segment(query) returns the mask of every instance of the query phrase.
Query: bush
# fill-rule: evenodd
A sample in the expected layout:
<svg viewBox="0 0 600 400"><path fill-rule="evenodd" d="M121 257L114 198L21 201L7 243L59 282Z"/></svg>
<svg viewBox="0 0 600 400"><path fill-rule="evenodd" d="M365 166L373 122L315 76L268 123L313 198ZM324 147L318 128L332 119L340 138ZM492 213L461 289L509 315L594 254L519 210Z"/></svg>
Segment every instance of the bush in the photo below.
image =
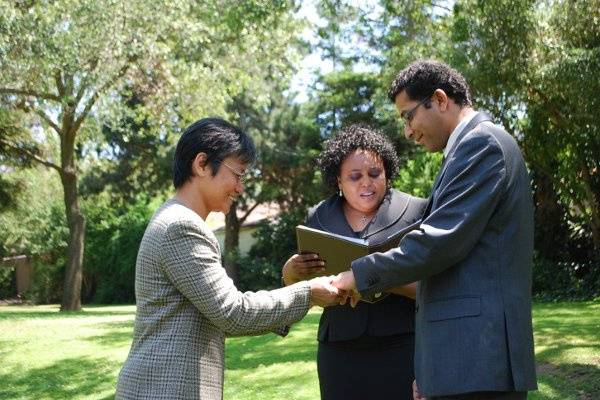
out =
<svg viewBox="0 0 600 400"><path fill-rule="evenodd" d="M578 262L561 262L546 260L541 257L536 253L534 258L533 273L533 282L532 289L534 298L544 301L575 300L588 300L600 297L600 262L596 261Z"/></svg>
<svg viewBox="0 0 600 400"><path fill-rule="evenodd" d="M13 297L15 292L14 277L14 268L0 267L0 299L4 299L8 298Z"/></svg>
<svg viewBox="0 0 600 400"><path fill-rule="evenodd" d="M34 303L39 304L60 303L62 299L63 287L63 278L66 264L64 256L60 256L51 262L36 258L33 261L33 277L30 289L24 294L23 298Z"/></svg>
<svg viewBox="0 0 600 400"><path fill-rule="evenodd" d="M430 194L433 183L440 169L442 158L441 153L430 153L419 148L406 163L401 166L398 176L391 186L406 193L423 198L427 198Z"/></svg>
<svg viewBox="0 0 600 400"><path fill-rule="evenodd" d="M236 262L240 266L238 288L243 291L248 290L256 291L263 289L272 289L281 287L281 269L289 257L296 252L295 226L305 221L305 211L283 212L276 220L261 223L254 236L257 240L250 250L247 256L236 256Z"/></svg>
<svg viewBox="0 0 600 400"><path fill-rule="evenodd" d="M153 213L155 207L145 199L138 200L135 204L118 207L113 204L109 197L100 195L86 203L86 242L84 260L84 276L83 299L90 302L108 304L114 303L135 302L134 284L135 278L135 268L138 249L147 224Z"/></svg>

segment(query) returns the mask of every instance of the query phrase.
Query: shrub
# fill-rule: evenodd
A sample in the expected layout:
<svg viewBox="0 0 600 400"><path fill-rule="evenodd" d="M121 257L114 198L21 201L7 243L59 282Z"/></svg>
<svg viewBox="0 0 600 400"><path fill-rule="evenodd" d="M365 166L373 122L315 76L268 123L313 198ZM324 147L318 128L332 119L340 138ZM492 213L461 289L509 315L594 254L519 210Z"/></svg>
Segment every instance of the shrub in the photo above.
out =
<svg viewBox="0 0 600 400"><path fill-rule="evenodd" d="M84 300L103 304L130 302L135 302L134 282L135 278L135 267L138 249L147 224L154 210L154 206L145 199L139 199L135 204L116 207L108 197L100 195L86 203L86 243L84 261Z"/></svg>
<svg viewBox="0 0 600 400"><path fill-rule="evenodd" d="M236 261L239 266L239 289L243 291L250 290L273 289L281 286L281 269L289 257L296 252L295 226L305 221L305 211L283 212L276 220L261 223L254 236L257 240L250 250L247 256L237 256Z"/></svg>
<svg viewBox="0 0 600 400"><path fill-rule="evenodd" d="M532 291L535 298L544 301L573 300L588 300L600 297L600 262L591 260L584 262L574 262L552 261L542 258L536 253L534 258Z"/></svg>

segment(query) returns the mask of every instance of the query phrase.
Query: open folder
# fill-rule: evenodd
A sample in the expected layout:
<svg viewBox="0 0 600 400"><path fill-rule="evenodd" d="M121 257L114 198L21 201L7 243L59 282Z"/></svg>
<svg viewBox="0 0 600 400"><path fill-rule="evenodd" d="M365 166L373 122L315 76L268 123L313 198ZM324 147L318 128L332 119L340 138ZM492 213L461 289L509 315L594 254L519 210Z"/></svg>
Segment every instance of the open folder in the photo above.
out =
<svg viewBox="0 0 600 400"><path fill-rule="evenodd" d="M298 253L317 253L321 259L325 261L325 271L318 273L312 276L325 275L334 275L349 269L352 261L375 252L384 252L397 247L401 239L406 233L419 227L421 221L418 221L384 239L377 242L372 242L367 239L354 238L336 234L312 228L302 225L297 225L296 230Z"/></svg>

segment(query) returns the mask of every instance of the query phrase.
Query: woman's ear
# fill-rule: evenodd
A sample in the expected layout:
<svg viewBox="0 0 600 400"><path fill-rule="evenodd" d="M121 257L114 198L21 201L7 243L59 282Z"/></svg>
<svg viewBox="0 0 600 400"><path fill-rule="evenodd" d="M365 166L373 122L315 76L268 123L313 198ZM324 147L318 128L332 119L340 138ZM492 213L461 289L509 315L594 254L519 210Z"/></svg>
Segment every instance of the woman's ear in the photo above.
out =
<svg viewBox="0 0 600 400"><path fill-rule="evenodd" d="M210 173L210 169L207 160L207 155L203 152L199 152L196 156L192 162L191 168L193 176L205 176Z"/></svg>

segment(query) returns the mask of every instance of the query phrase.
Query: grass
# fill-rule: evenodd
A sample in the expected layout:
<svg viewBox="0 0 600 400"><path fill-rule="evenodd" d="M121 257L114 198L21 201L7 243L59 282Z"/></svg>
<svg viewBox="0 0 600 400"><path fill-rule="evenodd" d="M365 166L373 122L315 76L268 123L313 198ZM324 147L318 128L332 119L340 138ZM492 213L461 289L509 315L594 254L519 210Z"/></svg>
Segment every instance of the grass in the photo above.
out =
<svg viewBox="0 0 600 400"><path fill-rule="evenodd" d="M105 306L85 307L82 313L59 313L57 306L5 306L0 306L0 399L109 399L113 397L116 378L130 345L135 306ZM591 302L555 303L536 304L534 308L534 325L540 391L530 393L529 399L583 400L600 399L600 300ZM227 400L261 399L282 399L290 400L319 399L315 360L316 350L315 338L319 315L318 310L313 310L302 322L294 327L289 337L281 338L274 335L227 339L224 398Z"/></svg>

